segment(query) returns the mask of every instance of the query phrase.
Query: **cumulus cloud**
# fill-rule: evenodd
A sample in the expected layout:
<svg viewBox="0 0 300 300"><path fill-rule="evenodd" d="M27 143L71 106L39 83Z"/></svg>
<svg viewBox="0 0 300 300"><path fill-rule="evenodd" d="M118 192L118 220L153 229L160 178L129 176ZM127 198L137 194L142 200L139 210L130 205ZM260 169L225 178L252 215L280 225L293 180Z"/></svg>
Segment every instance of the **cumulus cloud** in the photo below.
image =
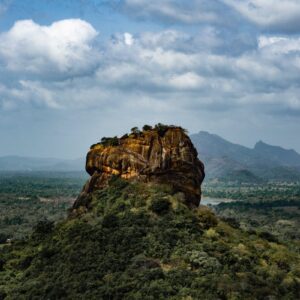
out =
<svg viewBox="0 0 300 300"><path fill-rule="evenodd" d="M255 107L261 111L290 111L300 113L300 99L298 95L300 75L299 39L295 37L261 35L258 39L256 48L235 55L217 50L225 45L219 35L209 26L192 35L176 30L168 30L157 32L142 32L138 34L127 32L116 34L109 40L101 41L101 59L94 60L100 51L93 43L98 33L87 23L79 22L81 31L73 28L69 31L53 30L55 24L63 25L68 21L62 21L45 28L32 22L25 21L39 33L31 43L25 38L24 49L21 49L22 36L28 38L28 28L21 30L15 25L6 33L0 35L1 39L6 39L17 49L11 54L0 44L1 57L6 66L3 71L14 73L13 82L9 88L3 79L0 88L0 106L7 110L28 105L45 106L54 109L71 108L76 109L85 108L89 109L96 108L103 110L113 108L128 110L135 108L166 111L171 108L176 111L225 110ZM52 65L52 74L56 74L55 80L49 80L48 73ZM51 48L46 51L40 41L44 42ZM45 41L44 30L51 41ZM54 49L61 49L58 55ZM66 44L66 38L72 45ZM28 66L25 64L26 57Z"/></svg>
<svg viewBox="0 0 300 300"><path fill-rule="evenodd" d="M39 137L51 136L53 128L67 136L72 132L75 138L69 145L82 144L82 138L94 133L93 138L86 143L93 142L102 134L118 134L124 127L156 122L179 123L193 131L203 128L221 133L240 131L240 138L253 135L253 127L259 132L269 128L269 137L281 131L297 133L299 127L295 121L300 115L300 37L294 33L300 28L298 1L260 0L192 0L188 1L170 0L115 0L110 1L86 0L82 5L85 9L87 4L120 3L115 9L133 17L129 19L115 13L97 23L100 27L96 29L86 21L78 19L62 20L46 26L31 20L18 21L8 30L0 33L0 112L1 134L17 141L23 139L32 140L32 130L40 131ZM55 1L54 2L74 11L73 1ZM93 14L101 12L103 17L110 9L98 5L99 10L93 10ZM42 123L48 128L49 136L37 125ZM124 28L123 32L114 33L109 36L114 28ZM108 29L104 26L111 24L112 19L119 24ZM106 32L101 36L97 30ZM89 128L97 128L94 132Z"/></svg>
<svg viewBox="0 0 300 300"><path fill-rule="evenodd" d="M175 30L170 29L155 33L151 32L143 32L139 37L139 43L146 48L150 48L155 49L155 48L170 49L182 52L198 52L202 49L209 49L212 51L224 46L224 42L220 37L220 33L214 28L210 26L205 26L207 27L199 28L196 36L192 36L189 34Z"/></svg>
<svg viewBox="0 0 300 300"><path fill-rule="evenodd" d="M134 42L133 36L129 33L125 33L124 36L124 41L126 45L131 46Z"/></svg>
<svg viewBox="0 0 300 300"><path fill-rule="evenodd" d="M232 7L249 20L259 26L269 29L277 31L295 32L299 32L300 20L300 2L297 0L231 0L222 0L227 4Z"/></svg>
<svg viewBox="0 0 300 300"><path fill-rule="evenodd" d="M16 22L10 30L0 34L0 59L6 67L8 71L20 74L38 75L43 77L56 79L64 77L77 76L90 72L96 68L99 60L99 52L94 48L93 43L98 34L91 24L79 19L69 19L55 22L49 26L42 26L31 20L25 20Z"/></svg>
<svg viewBox="0 0 300 300"><path fill-rule="evenodd" d="M132 37L135 43L128 45L124 36L120 35L107 45L105 59L106 63L98 69L96 79L102 86L114 91L119 90L121 95L120 99L132 98L138 101L140 94L167 103L171 101L181 108L191 107L201 109L229 109L233 107L259 107L263 110L271 110L289 109L298 110L298 104L300 100L294 93L300 79L299 53L295 51L298 40L294 38L287 38L283 40L276 37L261 36L258 40L258 48L235 56L222 53L214 53L211 46L204 48L197 44L192 37L184 33L173 31L165 32L140 34ZM193 49L193 52L181 46L182 41L189 41ZM281 51L274 50L280 46L271 41L280 40Z"/></svg>

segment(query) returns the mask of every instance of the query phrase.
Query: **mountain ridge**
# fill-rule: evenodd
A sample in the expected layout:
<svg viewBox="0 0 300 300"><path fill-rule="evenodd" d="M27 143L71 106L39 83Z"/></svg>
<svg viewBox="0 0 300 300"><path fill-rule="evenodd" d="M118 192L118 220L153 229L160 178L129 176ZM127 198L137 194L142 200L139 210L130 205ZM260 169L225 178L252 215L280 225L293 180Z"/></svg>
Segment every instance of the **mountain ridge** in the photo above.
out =
<svg viewBox="0 0 300 300"><path fill-rule="evenodd" d="M300 180L300 155L294 149L287 149L277 146L273 146L260 141L255 144L254 148L251 148L230 142L215 134L211 134L205 131L201 131L191 135L191 139L205 163L207 172L207 177L211 179L219 179L233 181L239 181L238 176L232 176L233 173L239 171L248 171L251 178L261 178L261 180L272 180L287 181Z"/></svg>

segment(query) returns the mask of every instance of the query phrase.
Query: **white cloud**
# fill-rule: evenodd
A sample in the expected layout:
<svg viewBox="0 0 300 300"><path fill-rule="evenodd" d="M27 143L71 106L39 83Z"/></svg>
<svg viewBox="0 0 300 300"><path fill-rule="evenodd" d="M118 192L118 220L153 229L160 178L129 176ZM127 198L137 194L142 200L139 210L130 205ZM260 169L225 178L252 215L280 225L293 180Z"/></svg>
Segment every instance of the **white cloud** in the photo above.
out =
<svg viewBox="0 0 300 300"><path fill-rule="evenodd" d="M126 32L125 34L124 32L124 41L126 45L131 46L134 42L134 40L132 34Z"/></svg>
<svg viewBox="0 0 300 300"><path fill-rule="evenodd" d="M193 72L189 72L183 74L172 77L169 82L172 87L173 85L174 89L177 89L189 90L192 89L197 89L201 88L207 84L206 80L202 78L197 74Z"/></svg>
<svg viewBox="0 0 300 300"><path fill-rule="evenodd" d="M70 35L65 33L58 42L55 38L57 47L62 43L62 52L58 55L43 55L39 52L42 63L35 65L36 69L25 72L21 68L13 69L13 82L10 88L3 83L0 93L0 106L4 109L12 109L26 105L43 106L57 109L72 108L77 109L84 108L88 109L97 108L103 110L112 108L127 111L135 107L146 110L153 109L149 103L155 103L156 107L166 110L171 107L176 111L184 110L192 112L206 110L229 110L233 108L254 107L262 111L273 110L288 110L300 112L298 95L300 76L300 66L299 41L297 37L292 38L276 36L261 36L258 40L258 48L235 56L228 54L214 52L215 43L201 43L202 32L194 36L174 30L168 30L155 33L151 32L133 34L128 32L118 34L101 46L101 64L96 64L96 69L85 76L74 77L74 72L63 71L66 62L74 64L73 68L79 68L82 72L81 61L67 55L69 48L65 46L65 40ZM66 76L55 80L48 80L47 75L51 63ZM85 44L91 52L99 53L99 49L91 47L81 35L74 38L79 45ZM8 32L18 41L17 46L20 47L18 38L13 33L15 26ZM21 61L26 57L21 50L21 55L15 57ZM83 61L87 60L85 67L90 59L83 55ZM32 77L30 72L35 72L40 76ZM13 67L7 63L8 73ZM39 24L30 24L40 29ZM35 51L40 48L33 44ZM39 35L35 40L40 41Z"/></svg>
<svg viewBox="0 0 300 300"><path fill-rule="evenodd" d="M197 33L194 37L186 33L170 29L155 33L151 32L143 32L139 37L139 43L147 48L151 48L153 49L158 48L188 52L198 52L202 49L209 49L213 50L222 45L223 43L216 29L210 26L205 26L207 27L199 28Z"/></svg>
<svg viewBox="0 0 300 300"><path fill-rule="evenodd" d="M88 23L79 19L69 19L55 22L49 26L42 26L30 20L17 21L9 31L0 34L0 59L9 71L21 74L30 74L42 76L48 78L53 78L69 76L78 76L89 72L97 67L97 63L99 59L99 54L93 47L93 42L97 35L96 30Z"/></svg>
<svg viewBox="0 0 300 300"><path fill-rule="evenodd" d="M170 30L167 30L155 33L151 32L145 32L141 34L140 39L140 43L150 48L155 48L159 47L164 48L174 48L178 42L185 42L191 38L188 34L174 30L168 29Z"/></svg>
<svg viewBox="0 0 300 300"><path fill-rule="evenodd" d="M261 50L265 52L276 54L287 54L291 52L300 52L300 38L294 37L272 36L261 36L260 38L259 36L259 41L258 45Z"/></svg>
<svg viewBox="0 0 300 300"><path fill-rule="evenodd" d="M299 0L221 0L225 3L237 10L241 14L249 20L260 26L271 29L275 30L284 31L299 31L300 21L300 4Z"/></svg>
<svg viewBox="0 0 300 300"><path fill-rule="evenodd" d="M30 95L30 101L34 101L36 103L40 105L45 105L50 108L60 108L60 104L55 100L54 93L49 90L45 87L39 82L20 80L21 90L26 91L26 93Z"/></svg>

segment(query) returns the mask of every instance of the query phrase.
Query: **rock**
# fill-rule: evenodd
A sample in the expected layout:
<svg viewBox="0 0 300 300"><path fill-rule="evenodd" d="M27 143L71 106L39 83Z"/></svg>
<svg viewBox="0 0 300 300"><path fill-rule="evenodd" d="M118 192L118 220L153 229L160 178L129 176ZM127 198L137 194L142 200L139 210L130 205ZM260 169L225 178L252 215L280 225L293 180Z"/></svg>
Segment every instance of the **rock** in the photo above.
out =
<svg viewBox="0 0 300 300"><path fill-rule="evenodd" d="M205 176L203 163L197 157L197 151L193 145L189 137L181 127L169 126L164 126L163 129L159 128L145 130L140 132L135 128L132 134L123 136L122 138L103 139L106 143L100 143L92 146L87 155L86 164L86 170L91 176L90 180L86 183L81 194L74 204L75 209L83 205L86 206L86 196L96 190L102 189L108 186L108 182L113 176L117 176L127 180L138 180L144 182L149 182L167 184L171 185L175 192L184 192L187 206L198 206L201 198L201 184Z"/></svg>

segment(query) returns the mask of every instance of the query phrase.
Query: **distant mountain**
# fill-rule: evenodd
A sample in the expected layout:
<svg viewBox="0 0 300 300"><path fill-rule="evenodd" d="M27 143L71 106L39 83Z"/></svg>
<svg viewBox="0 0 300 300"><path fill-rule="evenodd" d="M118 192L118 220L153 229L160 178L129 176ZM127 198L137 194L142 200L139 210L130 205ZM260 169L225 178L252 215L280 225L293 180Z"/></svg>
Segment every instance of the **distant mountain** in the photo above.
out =
<svg viewBox="0 0 300 300"><path fill-rule="evenodd" d="M253 149L237 144L232 143L217 135L209 133L201 130L198 134L192 134L191 139L198 151L201 159L205 162L207 178L218 178L224 180L254 182L260 180L270 180L289 181L300 180L300 155L294 150L287 150L281 147L269 145L261 141L257 143Z"/></svg>
<svg viewBox="0 0 300 300"><path fill-rule="evenodd" d="M265 143L261 141L260 141L254 146L254 151L262 157L269 160L276 162L281 165L284 165L292 167L296 166L300 166L300 154L299 154L294 150L293 149L287 150L281 147L277 146L272 146Z"/></svg>
<svg viewBox="0 0 300 300"><path fill-rule="evenodd" d="M37 158L31 157L9 156L0 157L0 171L66 171L64 172L73 171L84 171L85 165L85 159L81 158L79 159L71 160L52 158Z"/></svg>

